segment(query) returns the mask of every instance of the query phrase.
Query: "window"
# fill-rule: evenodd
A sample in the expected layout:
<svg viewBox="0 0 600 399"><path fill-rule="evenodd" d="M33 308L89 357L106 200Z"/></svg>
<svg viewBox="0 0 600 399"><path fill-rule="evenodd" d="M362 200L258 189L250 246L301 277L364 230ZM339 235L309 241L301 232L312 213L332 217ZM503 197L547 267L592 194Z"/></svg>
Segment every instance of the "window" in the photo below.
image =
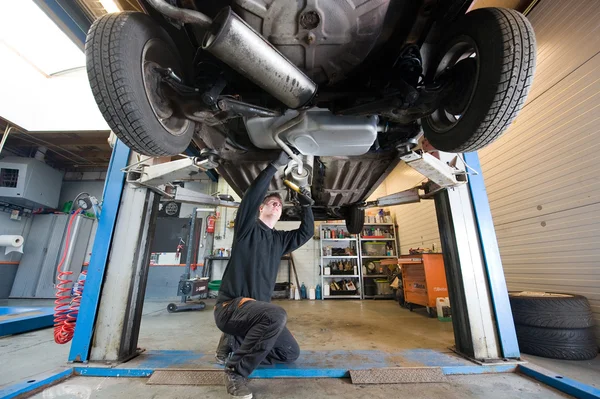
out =
<svg viewBox="0 0 600 399"><path fill-rule="evenodd" d="M19 171L19 169L15 169L1 168L0 171L0 187L16 188L17 186Z"/></svg>

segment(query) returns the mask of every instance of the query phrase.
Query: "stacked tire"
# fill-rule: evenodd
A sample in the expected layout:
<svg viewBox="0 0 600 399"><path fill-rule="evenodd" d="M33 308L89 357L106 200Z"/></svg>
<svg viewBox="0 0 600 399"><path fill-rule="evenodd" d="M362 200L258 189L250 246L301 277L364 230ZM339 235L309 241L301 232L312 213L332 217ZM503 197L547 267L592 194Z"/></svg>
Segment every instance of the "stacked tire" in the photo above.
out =
<svg viewBox="0 0 600 399"><path fill-rule="evenodd" d="M598 346L594 337L592 312L587 298L579 295L539 292L510 292L509 296L520 349L523 353L550 358L572 360L587 360L595 358L598 354Z"/></svg>

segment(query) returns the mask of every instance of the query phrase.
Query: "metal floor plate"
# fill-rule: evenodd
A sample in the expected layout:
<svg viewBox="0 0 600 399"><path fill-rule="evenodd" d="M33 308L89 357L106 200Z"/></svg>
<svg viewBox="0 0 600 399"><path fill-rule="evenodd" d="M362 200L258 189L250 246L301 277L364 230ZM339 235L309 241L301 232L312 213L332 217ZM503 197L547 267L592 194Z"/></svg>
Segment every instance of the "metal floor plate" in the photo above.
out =
<svg viewBox="0 0 600 399"><path fill-rule="evenodd" d="M152 385L224 385L224 374L223 370L156 370L146 383Z"/></svg>
<svg viewBox="0 0 600 399"><path fill-rule="evenodd" d="M433 367L415 368L384 368L357 370L350 370L350 376L353 384L380 384L403 383L443 383L448 381L441 368Z"/></svg>

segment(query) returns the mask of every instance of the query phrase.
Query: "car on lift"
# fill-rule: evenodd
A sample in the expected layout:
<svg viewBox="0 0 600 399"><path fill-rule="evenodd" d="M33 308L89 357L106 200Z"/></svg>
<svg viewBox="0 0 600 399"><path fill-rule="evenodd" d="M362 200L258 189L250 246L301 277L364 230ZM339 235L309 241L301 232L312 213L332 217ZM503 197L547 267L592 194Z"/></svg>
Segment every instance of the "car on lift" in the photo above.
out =
<svg viewBox="0 0 600 399"><path fill-rule="evenodd" d="M131 149L148 156L193 155L218 161L217 171L241 197L256 175L283 149L293 158L288 166L275 177L269 189L284 194L283 221L298 218L294 192L283 186L282 177L310 190L315 201L314 211L316 220L345 219L350 232L358 233L363 227L365 200L399 162L399 155L411 150L422 135L438 150L449 152L474 152L495 140L507 129L523 105L532 82L536 53L535 37L529 21L515 10L498 8L469 9L472 1L394 0L307 1L289 0L139 0L145 12L124 12L104 15L93 23L86 40L86 60L89 79L97 104L113 132Z"/></svg>

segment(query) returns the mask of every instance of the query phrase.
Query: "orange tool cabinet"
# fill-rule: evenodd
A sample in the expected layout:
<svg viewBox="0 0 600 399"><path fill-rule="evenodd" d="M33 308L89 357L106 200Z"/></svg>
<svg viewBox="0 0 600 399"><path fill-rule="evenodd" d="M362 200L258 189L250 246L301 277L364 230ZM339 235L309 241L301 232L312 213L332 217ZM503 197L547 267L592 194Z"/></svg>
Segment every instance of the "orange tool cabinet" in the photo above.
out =
<svg viewBox="0 0 600 399"><path fill-rule="evenodd" d="M439 297L448 297L448 291L442 254L426 254L404 255L397 260L402 270L402 275L405 304L412 312L413 305L418 305L426 307L429 315L434 318L436 314L436 299Z"/></svg>

